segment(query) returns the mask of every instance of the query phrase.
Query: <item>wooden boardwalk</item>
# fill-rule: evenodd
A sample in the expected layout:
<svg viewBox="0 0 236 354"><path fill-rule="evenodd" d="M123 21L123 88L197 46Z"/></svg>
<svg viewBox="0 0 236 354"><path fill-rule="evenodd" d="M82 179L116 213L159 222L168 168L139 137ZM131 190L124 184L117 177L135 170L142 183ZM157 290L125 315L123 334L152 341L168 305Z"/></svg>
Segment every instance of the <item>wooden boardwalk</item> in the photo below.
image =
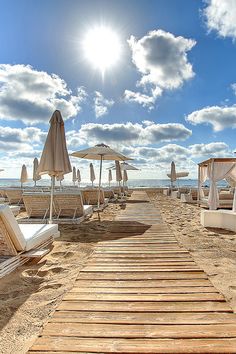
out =
<svg viewBox="0 0 236 354"><path fill-rule="evenodd" d="M210 353L236 353L236 317L223 297L212 285L205 274L196 264L191 257L188 251L181 247L166 225L162 222L159 211L148 200L145 192L134 192L126 208L117 217L109 234L104 235L104 240L98 243L93 254L85 267L80 273L74 286L65 296L54 314L45 326L40 337L36 340L29 353L39 354L46 353L52 354L73 353Z"/></svg>

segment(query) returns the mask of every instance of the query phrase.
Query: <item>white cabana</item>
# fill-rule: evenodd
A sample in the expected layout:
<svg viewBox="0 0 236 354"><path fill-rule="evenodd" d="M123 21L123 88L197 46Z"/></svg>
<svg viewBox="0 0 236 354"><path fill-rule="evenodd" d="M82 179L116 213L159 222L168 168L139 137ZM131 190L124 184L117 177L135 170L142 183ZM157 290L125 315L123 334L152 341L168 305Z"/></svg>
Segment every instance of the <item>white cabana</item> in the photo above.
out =
<svg viewBox="0 0 236 354"><path fill-rule="evenodd" d="M48 174L51 178L51 189L50 210L49 223L52 223L53 207L53 199L55 182L55 178L60 178L66 174L71 172L71 166L67 149L66 142L64 124L60 111L56 110L53 114L50 120L50 126L49 130L40 160L38 171L39 175Z"/></svg>
<svg viewBox="0 0 236 354"><path fill-rule="evenodd" d="M236 158L212 158L199 163L198 177L198 181L199 199L201 199L204 194L202 190L202 186L205 181L208 180L210 181L210 187L208 199L209 210L216 210L219 205L219 195L217 187L217 182L224 179L230 177L231 180L236 181ZM236 194L234 193L233 207L233 211L236 212Z"/></svg>
<svg viewBox="0 0 236 354"><path fill-rule="evenodd" d="M95 175L94 168L92 163L90 163L90 180L92 183L92 187L93 185L93 183L96 178Z"/></svg>
<svg viewBox="0 0 236 354"><path fill-rule="evenodd" d="M34 158L33 163L33 180L35 184L36 187L36 182L41 179L41 177L38 172L38 164L39 166L38 158Z"/></svg>
<svg viewBox="0 0 236 354"><path fill-rule="evenodd" d="M28 178L27 169L25 164L22 165L20 180L21 184L21 188L23 187L23 183L27 182Z"/></svg>

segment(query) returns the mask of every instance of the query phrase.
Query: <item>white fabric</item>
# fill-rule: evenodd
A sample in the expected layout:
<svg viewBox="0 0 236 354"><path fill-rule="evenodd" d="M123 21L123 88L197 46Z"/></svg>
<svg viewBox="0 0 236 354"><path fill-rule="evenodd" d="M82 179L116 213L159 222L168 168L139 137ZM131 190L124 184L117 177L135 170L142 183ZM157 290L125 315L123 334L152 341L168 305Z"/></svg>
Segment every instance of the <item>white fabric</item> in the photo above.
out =
<svg viewBox="0 0 236 354"><path fill-rule="evenodd" d="M17 222L9 206L7 205L0 205L0 217L1 217L8 232L15 247L17 251L22 251L25 249L26 243L24 236L21 231Z"/></svg>
<svg viewBox="0 0 236 354"><path fill-rule="evenodd" d="M207 166L200 166L200 177L199 175L200 181L200 187L199 185L200 189L199 191L200 199L201 199L205 197L204 193L202 189L202 184L206 181L208 177L208 173L207 173L208 171Z"/></svg>
<svg viewBox="0 0 236 354"><path fill-rule="evenodd" d="M208 201L209 209L212 210L216 210L219 205L219 196L216 183L221 180L226 178L226 177L230 175L231 177L231 172L235 167L235 163L233 162L223 162L225 163L218 162L214 162L214 159L208 166L207 174L210 181L210 187Z"/></svg>
<svg viewBox="0 0 236 354"><path fill-rule="evenodd" d="M19 224L20 231L21 231L24 236L24 238L26 243L24 251L28 251L32 249L35 248L48 239L58 233L58 225L34 224Z"/></svg>
<svg viewBox="0 0 236 354"><path fill-rule="evenodd" d="M89 215L93 213L93 209L92 205L83 205L84 213L84 215Z"/></svg>

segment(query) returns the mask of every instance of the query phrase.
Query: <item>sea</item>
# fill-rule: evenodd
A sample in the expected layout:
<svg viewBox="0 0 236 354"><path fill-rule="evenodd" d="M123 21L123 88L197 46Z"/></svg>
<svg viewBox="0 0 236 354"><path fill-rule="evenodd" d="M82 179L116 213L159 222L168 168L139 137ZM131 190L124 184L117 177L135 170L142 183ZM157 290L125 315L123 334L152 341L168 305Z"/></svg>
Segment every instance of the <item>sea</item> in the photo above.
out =
<svg viewBox="0 0 236 354"><path fill-rule="evenodd" d="M170 187L170 179L131 179L126 183L129 188L153 188ZM186 187L193 188L198 186L198 181L195 179L178 179L174 184L174 186L179 187ZM1 178L0 181L0 187L20 187L21 185L19 179L5 179ZM37 186L50 186L52 180L48 179L42 179L37 182ZM22 186L27 187L34 187L34 180L29 180ZM73 186L73 181L63 180L62 182L62 186ZM92 186L90 181L80 182L80 187ZM223 187L227 186L227 182L223 180L219 182L218 186ZM108 183L103 181L102 186L107 187ZM117 182L112 182L110 186L117 186ZM207 182L203 186L210 186ZM94 183L94 187L98 184ZM58 186L59 184L57 181L56 183Z"/></svg>

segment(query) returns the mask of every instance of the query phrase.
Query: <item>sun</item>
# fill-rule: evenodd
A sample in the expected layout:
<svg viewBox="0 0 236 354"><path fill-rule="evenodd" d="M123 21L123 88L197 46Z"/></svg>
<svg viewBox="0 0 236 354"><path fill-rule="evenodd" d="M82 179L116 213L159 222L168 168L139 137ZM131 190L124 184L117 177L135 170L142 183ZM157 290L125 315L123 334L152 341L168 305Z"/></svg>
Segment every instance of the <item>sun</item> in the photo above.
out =
<svg viewBox="0 0 236 354"><path fill-rule="evenodd" d="M108 27L100 26L89 30L84 39L83 43L83 47L85 58L91 63L93 67L100 70L103 75L107 70L114 66L119 61L121 54L121 46L119 38L117 34L112 30Z"/></svg>

